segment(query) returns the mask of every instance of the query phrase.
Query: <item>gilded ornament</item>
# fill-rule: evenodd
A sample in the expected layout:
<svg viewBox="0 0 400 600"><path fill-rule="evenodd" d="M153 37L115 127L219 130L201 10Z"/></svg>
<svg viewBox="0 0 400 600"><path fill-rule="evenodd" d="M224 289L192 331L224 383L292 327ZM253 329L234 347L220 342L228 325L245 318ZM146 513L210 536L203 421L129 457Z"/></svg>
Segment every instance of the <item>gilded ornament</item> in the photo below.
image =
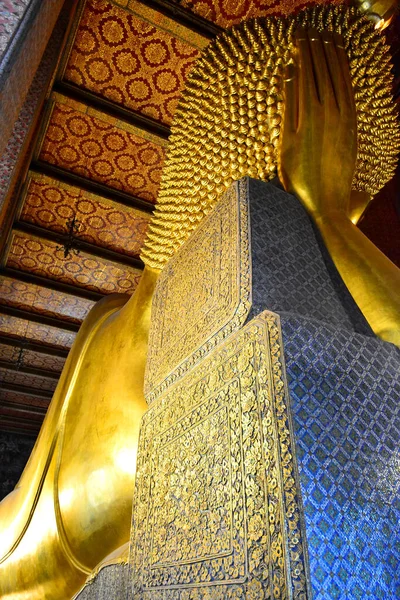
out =
<svg viewBox="0 0 400 600"><path fill-rule="evenodd" d="M131 573L134 597L140 599L229 599L292 598L298 600L308 597L303 533L301 527L286 384L284 378L279 318L274 313L264 312L246 326L231 335L180 379L168 382L143 418L138 459L137 483L134 504L131 546Z"/></svg>
<svg viewBox="0 0 400 600"><path fill-rule="evenodd" d="M176 254L161 272L153 300L152 319L149 336L149 346L145 380L145 392L147 401L152 402L166 386L180 377L191 368L220 342L233 332L238 330L245 322L251 307L251 280L250 231L247 180L241 180L230 187L221 199L218 210L212 211L188 240L183 251Z"/></svg>

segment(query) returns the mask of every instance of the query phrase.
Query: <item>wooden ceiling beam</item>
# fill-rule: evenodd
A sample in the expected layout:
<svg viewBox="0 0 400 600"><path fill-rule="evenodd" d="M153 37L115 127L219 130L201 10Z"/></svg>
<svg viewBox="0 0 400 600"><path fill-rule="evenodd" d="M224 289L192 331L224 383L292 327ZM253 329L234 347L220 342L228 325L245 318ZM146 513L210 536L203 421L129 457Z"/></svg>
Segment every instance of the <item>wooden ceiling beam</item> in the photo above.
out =
<svg viewBox="0 0 400 600"><path fill-rule="evenodd" d="M148 132L163 140L168 140L170 133L170 127L150 118L130 110L88 90L66 81L56 81L53 87L53 91L57 92L67 97L82 103L89 107Z"/></svg>
<svg viewBox="0 0 400 600"><path fill-rule="evenodd" d="M113 262L122 265L136 268L143 271L144 264L141 259L127 255L105 248L98 246L75 237L72 243L72 249L81 251L89 254L95 257ZM53 242L60 245L69 244L71 240L68 235L58 233L37 225L20 221L16 221L13 226L14 230L25 234L32 235L44 240Z"/></svg>
<svg viewBox="0 0 400 600"><path fill-rule="evenodd" d="M36 424L32 427L27 428L29 429L24 429L24 425L18 425L18 423L4 423L0 421L0 431L8 433L15 435L19 435L31 438L35 441L40 431L41 423Z"/></svg>
<svg viewBox="0 0 400 600"><path fill-rule="evenodd" d="M9 337L4 335L0 335L0 344L8 345L9 346L18 348L22 348L30 351L61 358L67 358L69 350L63 348L59 348L45 344L41 344L33 342L28 342L24 340Z"/></svg>
<svg viewBox="0 0 400 600"><path fill-rule="evenodd" d="M16 411L16 412L27 413L38 415L42 415L44 417L47 411L47 408L25 404L10 402L0 400L0 409L4 408Z"/></svg>
<svg viewBox="0 0 400 600"><path fill-rule="evenodd" d="M0 424L4 423L11 426L16 427L20 426L21 428L25 426L29 426L33 430L39 430L41 426L43 419L38 420L33 422L28 416L27 418L0 414Z"/></svg>
<svg viewBox="0 0 400 600"><path fill-rule="evenodd" d="M52 398L54 392L52 391L35 388L30 387L17 384L14 384L6 382L1 382L1 390L6 391L20 393L29 396L49 400Z"/></svg>
<svg viewBox="0 0 400 600"><path fill-rule="evenodd" d="M0 305L0 315L5 315L18 318L48 326L77 333L80 327L80 323L75 323L57 318L39 314L24 310L4 305Z"/></svg>
<svg viewBox="0 0 400 600"><path fill-rule="evenodd" d="M54 280L33 274L33 273L21 271L13 268L6 267L0 270L0 276L3 276L22 282L35 285L43 288L56 291L73 296L90 300L96 302L104 297L104 294L95 291Z"/></svg>
<svg viewBox="0 0 400 600"><path fill-rule="evenodd" d="M39 432L41 428L32 428L31 430L21 429L18 425L8 424L10 423L5 424L0 422L0 431L7 433L22 435L26 437L30 437L34 440L36 439Z"/></svg>
<svg viewBox="0 0 400 600"><path fill-rule="evenodd" d="M2 360L0 360L0 369L4 369L23 374L33 375L41 377L52 378L50 379L58 380L61 372L59 371L52 371L47 369L43 369L35 367L30 367L24 364L18 366L14 363Z"/></svg>
<svg viewBox="0 0 400 600"><path fill-rule="evenodd" d="M123 205L132 208L148 213L152 213L155 208L154 204L141 198L129 194L120 190L111 188L103 184L82 176L78 175L60 167L38 160L34 160L30 166L30 170L36 173L42 174L67 184L81 189Z"/></svg>
<svg viewBox="0 0 400 600"><path fill-rule="evenodd" d="M140 0L141 3L171 18L177 22L208 39L214 39L218 34L222 33L224 29L212 22L207 20L184 8L175 1L171 0Z"/></svg>

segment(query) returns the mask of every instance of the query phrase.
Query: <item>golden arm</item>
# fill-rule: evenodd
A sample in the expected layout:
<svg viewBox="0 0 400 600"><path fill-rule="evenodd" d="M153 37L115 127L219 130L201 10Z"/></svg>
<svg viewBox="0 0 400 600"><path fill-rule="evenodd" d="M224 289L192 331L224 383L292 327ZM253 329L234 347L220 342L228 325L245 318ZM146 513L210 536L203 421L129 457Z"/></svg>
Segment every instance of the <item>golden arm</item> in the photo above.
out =
<svg viewBox="0 0 400 600"><path fill-rule="evenodd" d="M68 357L38 437L27 464L15 488L0 504L0 565L5 561L23 536L41 492L41 489L53 455L59 432L59 425L62 415L67 409L69 390L72 384L74 376L79 369L79 363L91 338L99 323L123 306L129 297L119 294L114 294L103 299L95 305L86 318L78 334L73 348Z"/></svg>
<svg viewBox="0 0 400 600"><path fill-rule="evenodd" d="M99 562L129 539L131 511L137 443L141 418L147 407L143 394L143 383L152 296L159 272L146 267L134 295L125 303L125 297L106 297L94 307L82 326L65 366L32 456L17 487L0 505L0 597L9 600L63 600L72 596Z"/></svg>
<svg viewBox="0 0 400 600"><path fill-rule="evenodd" d="M355 203L351 188L357 158L356 113L347 58L341 37L327 32L320 34L314 29L305 30L300 28L296 34L298 65L288 64L285 76L285 101L284 120L281 134L279 160L279 173L285 189L299 198L318 227L327 248L341 276L357 304L375 333L384 340L400 345L400 270L368 240L353 223L357 221L368 199Z"/></svg>

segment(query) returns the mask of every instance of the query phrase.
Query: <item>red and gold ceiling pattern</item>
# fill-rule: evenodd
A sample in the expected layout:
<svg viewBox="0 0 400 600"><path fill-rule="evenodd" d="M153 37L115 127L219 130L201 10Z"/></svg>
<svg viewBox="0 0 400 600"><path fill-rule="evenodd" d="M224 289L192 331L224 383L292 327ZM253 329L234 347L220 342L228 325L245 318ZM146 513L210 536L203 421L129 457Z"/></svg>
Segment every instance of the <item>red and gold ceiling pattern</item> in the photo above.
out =
<svg viewBox="0 0 400 600"><path fill-rule="evenodd" d="M47 354L25 349L22 354L22 365L28 365L34 368L43 369L56 372L61 372L64 365L66 359L61 357L49 355Z"/></svg>
<svg viewBox="0 0 400 600"><path fill-rule="evenodd" d="M123 266L108 260L96 257L83 252L78 255L74 252L67 258L64 257L64 251L58 247L56 243L39 238L35 236L14 232L12 241L7 260L7 267L16 269L63 282L68 284L86 288L103 294L116 293L123 293L132 294L136 287L141 275L141 270L128 266Z"/></svg>
<svg viewBox="0 0 400 600"><path fill-rule="evenodd" d="M19 362L21 368L25 366L35 367L41 369L57 372L61 372L62 369L65 363L65 359L60 357L38 352L1 343L0 346L0 360L3 361L9 362L14 365Z"/></svg>
<svg viewBox="0 0 400 600"><path fill-rule="evenodd" d="M46 409L49 404L49 400L42 398L36 397L18 392L8 391L4 390L0 390L0 400L5 402L23 405L38 407Z"/></svg>
<svg viewBox="0 0 400 600"><path fill-rule="evenodd" d="M85 107L78 102L70 102L76 108L56 102L53 109L49 125L42 146L40 156L42 160L108 186L152 202L156 201L165 154L162 139L158 145L150 140L148 134L139 135L142 130L125 125L113 118L100 118L92 116L89 111L77 110L76 107Z"/></svg>
<svg viewBox="0 0 400 600"><path fill-rule="evenodd" d="M165 124L170 124L187 75L200 52L185 40L160 29L150 22L107 1L100 0L88 0L86 4L64 76L65 79L117 103Z"/></svg>
<svg viewBox="0 0 400 600"><path fill-rule="evenodd" d="M69 349L72 345L75 339L76 334L72 332L63 329L29 321L16 317L0 314L0 333L9 337L31 341L42 344L46 344L59 347L65 349Z"/></svg>
<svg viewBox="0 0 400 600"><path fill-rule="evenodd" d="M0 360L1 360L13 363L17 361L19 356L20 350L19 348L3 344L0 344Z"/></svg>
<svg viewBox="0 0 400 600"><path fill-rule="evenodd" d="M0 276L0 304L9 306L45 315L60 317L73 322L82 322L94 304L93 301L46 288L30 283L21 282L8 277Z"/></svg>
<svg viewBox="0 0 400 600"><path fill-rule="evenodd" d="M10 383L16 385L21 385L31 389L32 388L49 391L54 391L57 383L56 379L45 377L41 377L37 375L19 372L20 371L11 370L0 368L0 383Z"/></svg>
<svg viewBox="0 0 400 600"><path fill-rule="evenodd" d="M344 0L311 0L307 1L301 0L182 0L177 2L183 7L208 20L213 22L223 28L228 28L245 20L257 17L263 17L275 14L286 16L300 9L317 4L340 4Z"/></svg>
<svg viewBox="0 0 400 600"><path fill-rule="evenodd" d="M57 181L45 176L32 174L22 210L20 220L38 225L47 229L65 234L68 233L68 223L75 217L78 226L76 237L98 246L108 248L117 252L134 256L139 256L145 237L150 218L149 214L114 202L72 186Z"/></svg>

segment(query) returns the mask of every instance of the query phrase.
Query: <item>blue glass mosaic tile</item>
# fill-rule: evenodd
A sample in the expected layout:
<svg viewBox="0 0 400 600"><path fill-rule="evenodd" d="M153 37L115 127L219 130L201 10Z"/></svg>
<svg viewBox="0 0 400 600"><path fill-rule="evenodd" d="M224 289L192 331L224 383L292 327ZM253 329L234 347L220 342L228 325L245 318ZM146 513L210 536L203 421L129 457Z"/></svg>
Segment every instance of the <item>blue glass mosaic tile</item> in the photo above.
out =
<svg viewBox="0 0 400 600"><path fill-rule="evenodd" d="M253 280L252 299L253 304L249 319L265 309L280 313L286 311L305 317L321 320L332 325L372 336L372 331L344 285L322 243L305 209L294 196L270 184L257 180L248 178L251 234L252 276Z"/></svg>
<svg viewBox="0 0 400 600"><path fill-rule="evenodd" d="M400 352L393 346L376 339L329 326L311 319L281 314L288 383L292 401L293 419L301 488L303 498L310 564L311 582L314 600L394 600L400 598L400 450Z"/></svg>

